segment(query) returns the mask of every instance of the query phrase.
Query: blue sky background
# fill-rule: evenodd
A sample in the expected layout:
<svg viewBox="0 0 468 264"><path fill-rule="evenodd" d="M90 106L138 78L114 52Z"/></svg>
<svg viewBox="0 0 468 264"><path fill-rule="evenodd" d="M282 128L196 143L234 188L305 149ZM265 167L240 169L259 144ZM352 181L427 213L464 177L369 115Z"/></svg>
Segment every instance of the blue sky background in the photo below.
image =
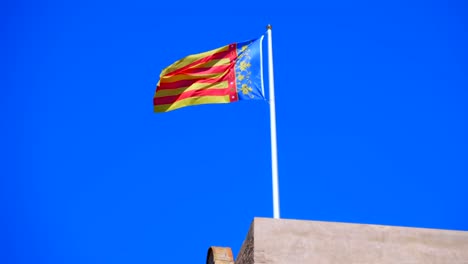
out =
<svg viewBox="0 0 468 264"><path fill-rule="evenodd" d="M268 103L256 101L190 107L163 114L152 114L152 99L160 70L184 56L260 36L269 22L273 27L281 213L284 218L468 230L468 9L466 1L277 1L182 1L104 1L54 2L7 1L1 3L1 101L0 242L0 263L204 263L208 246L230 246L237 255L253 217L272 217Z"/></svg>

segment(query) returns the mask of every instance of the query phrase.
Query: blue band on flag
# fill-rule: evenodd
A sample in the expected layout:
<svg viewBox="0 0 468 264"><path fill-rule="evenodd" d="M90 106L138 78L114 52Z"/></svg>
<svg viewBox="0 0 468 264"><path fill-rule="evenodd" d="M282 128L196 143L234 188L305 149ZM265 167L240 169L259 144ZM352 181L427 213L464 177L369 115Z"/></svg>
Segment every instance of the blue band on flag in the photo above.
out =
<svg viewBox="0 0 468 264"><path fill-rule="evenodd" d="M236 81L236 86L239 100L252 100L265 99L262 94L261 65L261 58L260 54L261 44L261 38L245 42L237 43L237 60L235 65Z"/></svg>

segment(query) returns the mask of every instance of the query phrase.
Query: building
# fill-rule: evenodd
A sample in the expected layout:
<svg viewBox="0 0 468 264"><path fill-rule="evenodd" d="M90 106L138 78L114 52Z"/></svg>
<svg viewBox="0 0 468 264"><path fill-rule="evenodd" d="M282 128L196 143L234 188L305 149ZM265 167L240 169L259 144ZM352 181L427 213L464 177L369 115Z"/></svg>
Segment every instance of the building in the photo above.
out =
<svg viewBox="0 0 468 264"><path fill-rule="evenodd" d="M234 262L231 248L211 247L208 251L206 264L299 264L303 263L328 264L468 264L468 232L462 231L401 227L327 222L261 218L255 218L252 223L242 246Z"/></svg>

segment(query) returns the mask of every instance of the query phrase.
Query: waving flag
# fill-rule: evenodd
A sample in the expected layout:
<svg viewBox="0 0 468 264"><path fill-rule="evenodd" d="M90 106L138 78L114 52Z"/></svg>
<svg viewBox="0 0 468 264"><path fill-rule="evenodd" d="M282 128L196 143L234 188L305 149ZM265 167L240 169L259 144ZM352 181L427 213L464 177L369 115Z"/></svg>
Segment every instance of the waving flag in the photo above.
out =
<svg viewBox="0 0 468 264"><path fill-rule="evenodd" d="M161 72L160 77L153 100L154 112L165 112L192 105L219 103L229 103L244 100L260 99L265 100L263 83L262 54L262 38L240 43L235 43L202 53L188 56L170 65ZM272 170L273 204L273 212L274 218L280 218L276 133L276 117L274 87L272 35L272 26L267 24L268 50L268 70L270 121L271 136Z"/></svg>
<svg viewBox="0 0 468 264"><path fill-rule="evenodd" d="M165 112L192 105L220 103L229 103L241 100L247 100L264 99L262 68L262 38L240 43L235 43L228 45L209 51L188 56L174 63L166 68L161 72L160 77L153 100L154 112Z"/></svg>

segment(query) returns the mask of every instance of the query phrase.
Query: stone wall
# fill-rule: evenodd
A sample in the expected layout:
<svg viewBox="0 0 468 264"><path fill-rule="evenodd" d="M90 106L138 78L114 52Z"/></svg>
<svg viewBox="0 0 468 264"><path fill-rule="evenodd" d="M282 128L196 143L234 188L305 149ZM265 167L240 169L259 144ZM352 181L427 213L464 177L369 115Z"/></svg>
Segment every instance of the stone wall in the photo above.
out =
<svg viewBox="0 0 468 264"><path fill-rule="evenodd" d="M254 264L254 235L253 237L254 230L254 226L255 220L251 225L247 235L236 258L236 263L249 264Z"/></svg>
<svg viewBox="0 0 468 264"><path fill-rule="evenodd" d="M237 264L258 264L262 263L275 264L298 264L302 263L327 264L455 264L468 264L468 232L464 231L443 230L373 225L279 219L255 218L235 262Z"/></svg>

